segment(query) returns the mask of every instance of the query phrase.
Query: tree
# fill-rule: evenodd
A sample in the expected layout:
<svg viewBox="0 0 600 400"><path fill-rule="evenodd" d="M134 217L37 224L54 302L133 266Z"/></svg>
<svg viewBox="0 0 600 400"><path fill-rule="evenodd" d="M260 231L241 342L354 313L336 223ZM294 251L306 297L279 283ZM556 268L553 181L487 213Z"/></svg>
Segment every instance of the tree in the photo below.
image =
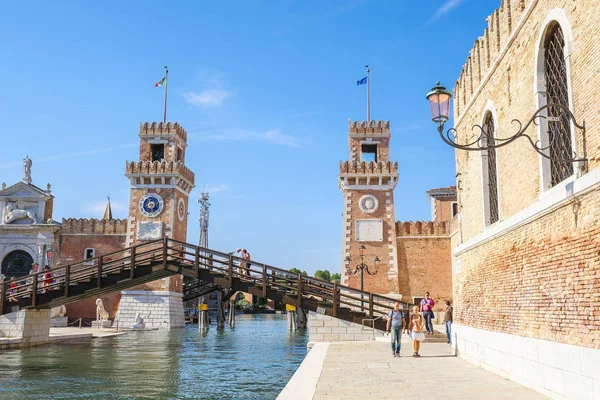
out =
<svg viewBox="0 0 600 400"><path fill-rule="evenodd" d="M305 271L301 271L297 268L293 267L295 268L291 268L289 271L293 273L300 274L303 276L308 276L307 272Z"/></svg>
<svg viewBox="0 0 600 400"><path fill-rule="evenodd" d="M341 279L341 274L339 273L334 273L332 274L331 275L331 281L340 281Z"/></svg>
<svg viewBox="0 0 600 400"><path fill-rule="evenodd" d="M317 270L314 275L315 278L327 281L329 282L331 279L331 273L327 270Z"/></svg>

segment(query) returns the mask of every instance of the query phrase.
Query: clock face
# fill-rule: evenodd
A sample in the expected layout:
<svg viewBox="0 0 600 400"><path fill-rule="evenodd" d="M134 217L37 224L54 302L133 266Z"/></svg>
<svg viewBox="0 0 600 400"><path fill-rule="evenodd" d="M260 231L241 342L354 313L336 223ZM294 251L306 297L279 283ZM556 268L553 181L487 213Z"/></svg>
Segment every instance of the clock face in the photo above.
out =
<svg viewBox="0 0 600 400"><path fill-rule="evenodd" d="M184 219L186 214L185 213L185 203L183 199L181 197L178 201L177 211L178 213L178 217L181 222L183 222Z"/></svg>
<svg viewBox="0 0 600 400"><path fill-rule="evenodd" d="M157 216L162 212L164 204L163 200L158 194L152 193L150 194L145 194L140 201L140 211L146 216L153 217Z"/></svg>

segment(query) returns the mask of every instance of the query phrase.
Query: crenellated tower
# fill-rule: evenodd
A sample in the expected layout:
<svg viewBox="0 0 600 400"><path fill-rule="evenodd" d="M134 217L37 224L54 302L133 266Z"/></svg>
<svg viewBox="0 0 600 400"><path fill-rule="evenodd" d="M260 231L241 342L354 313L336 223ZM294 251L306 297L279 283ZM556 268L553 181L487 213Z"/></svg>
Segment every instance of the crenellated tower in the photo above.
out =
<svg viewBox="0 0 600 400"><path fill-rule="evenodd" d="M130 196L127 235L127 247L166 237L186 242L187 230L189 195L194 186L194 173L185 166L185 152L187 145L187 132L177 123L140 123L140 132L139 161L127 162L125 174L130 184ZM148 319L150 326L165 327L176 327L184 325L182 299L182 277L178 275L148 283L123 292L117 317L126 327L135 317L135 307Z"/></svg>
<svg viewBox="0 0 600 400"><path fill-rule="evenodd" d="M398 180L398 163L389 160L390 128L389 121L349 122L348 142L350 153L349 161L340 162L339 185L344 197L342 269L342 284L359 288L359 274L351 276L346 273L345 258L350 256L352 268L360 262L360 245L366 246L364 259L370 270L374 267L374 257L379 258L377 275L364 275L364 289L378 293L398 294L398 270L396 244L396 233L393 192Z"/></svg>

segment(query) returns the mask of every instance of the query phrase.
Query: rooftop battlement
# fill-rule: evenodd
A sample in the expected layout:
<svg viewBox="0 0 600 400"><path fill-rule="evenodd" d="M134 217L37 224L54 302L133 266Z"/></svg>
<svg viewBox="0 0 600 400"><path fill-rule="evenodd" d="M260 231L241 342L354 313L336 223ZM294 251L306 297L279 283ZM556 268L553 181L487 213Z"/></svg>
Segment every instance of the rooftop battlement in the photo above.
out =
<svg viewBox="0 0 600 400"><path fill-rule="evenodd" d="M195 179L195 174L180 161L131 161L133 162L126 161L126 175L140 174L147 175L169 175L180 174L184 176L189 182L193 184Z"/></svg>
<svg viewBox="0 0 600 400"><path fill-rule="evenodd" d="M62 223L61 234L79 234L102 235L110 234L123 235L127 235L127 219L113 219L109 220L92 218L91 219L83 218L69 218L67 219L63 218Z"/></svg>
<svg viewBox="0 0 600 400"><path fill-rule="evenodd" d="M507 44L512 33L518 24L520 18L525 11L527 0L502 0L500 7L493 12L486 20L488 24L482 36L475 40L474 45L468 56L461 73L454 87L454 104L455 118L458 119L465 110L477 88L481 84L501 53L503 47Z"/></svg>
<svg viewBox="0 0 600 400"><path fill-rule="evenodd" d="M390 134L390 121L376 121L372 120L370 121L361 121L363 122L355 121L349 121L349 132L351 135L372 134Z"/></svg>
<svg viewBox="0 0 600 400"><path fill-rule="evenodd" d="M434 236L450 236L450 223L445 221L434 222L430 221L402 222L398 221L396 224L396 228L397 236L417 236L421 237Z"/></svg>
<svg viewBox="0 0 600 400"><path fill-rule="evenodd" d="M390 161L385 162L381 161L377 162L371 161L372 162L344 161L340 161L340 174L379 174L383 173L390 174L398 174L398 162L394 162Z"/></svg>
<svg viewBox="0 0 600 400"><path fill-rule="evenodd" d="M146 122L144 123L140 123L140 135L163 135L167 134L178 135L183 141L187 142L187 133L183 127L178 123L173 123L169 122L165 124L161 122L160 123L154 122L150 123Z"/></svg>

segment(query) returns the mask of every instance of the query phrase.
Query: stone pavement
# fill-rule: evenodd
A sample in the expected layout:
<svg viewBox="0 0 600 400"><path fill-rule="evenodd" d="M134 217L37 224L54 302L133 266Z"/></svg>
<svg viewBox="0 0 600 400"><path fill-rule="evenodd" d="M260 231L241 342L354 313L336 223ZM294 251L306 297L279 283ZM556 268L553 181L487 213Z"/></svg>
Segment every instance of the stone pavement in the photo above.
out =
<svg viewBox="0 0 600 400"><path fill-rule="evenodd" d="M329 344L313 399L318 400L342 399L346 400L375 398L380 399L394 399L405 398L413 400L472 399L505 399L509 400L545 399L546 397L516 383L484 370L466 361L452 355L451 346L445 343L423 343L421 347L421 358L412 357L412 344L408 336L403 335L400 359L393 357L390 344L373 341L369 342L341 342Z"/></svg>

